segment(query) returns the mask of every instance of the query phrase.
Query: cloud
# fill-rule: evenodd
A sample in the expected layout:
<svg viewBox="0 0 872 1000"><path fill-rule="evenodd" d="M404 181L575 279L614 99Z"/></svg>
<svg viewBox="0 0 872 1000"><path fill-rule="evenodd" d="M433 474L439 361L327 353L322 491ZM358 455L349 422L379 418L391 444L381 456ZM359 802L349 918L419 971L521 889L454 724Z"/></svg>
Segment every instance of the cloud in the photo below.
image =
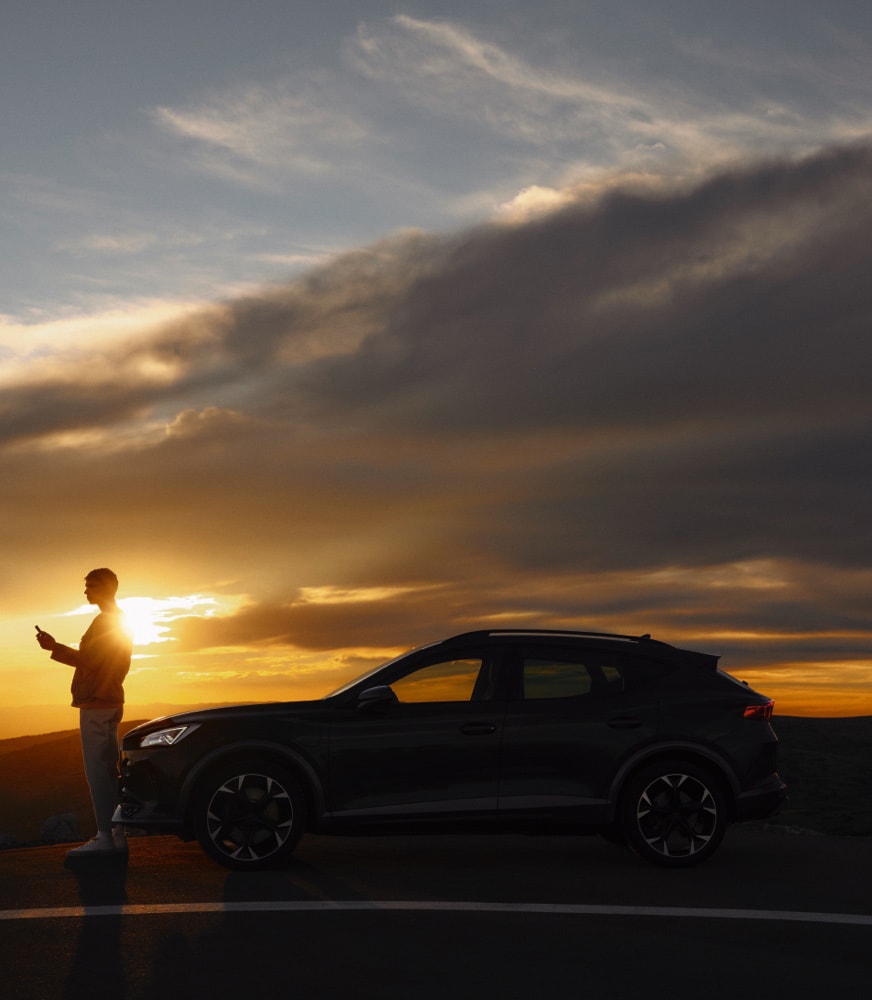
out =
<svg viewBox="0 0 872 1000"><path fill-rule="evenodd" d="M800 60L779 68L790 84L774 73L771 53L736 52L753 72L759 88L752 92L737 84L734 64L729 77L710 90L714 52L697 40L672 39L685 71L699 61L705 70L680 87L667 76L636 82L624 61L620 75L592 53L586 53L583 72L576 70L577 58L565 60L572 70L555 70L484 39L460 23L397 15L385 23L363 23L345 49L353 69L434 120L463 122L513 143L517 157L526 146L544 162L560 163L561 171L579 176L591 168L640 165L657 172L720 162L759 148L803 149L826 140L849 139L869 130L869 114L861 102L849 99L832 75L844 62L833 61L828 72ZM738 91L735 102L728 107L717 90L724 85Z"/></svg>
<svg viewBox="0 0 872 1000"><path fill-rule="evenodd" d="M31 359L4 389L0 422L4 551L12 565L51 555L52 571L98 561L167 568L192 578L172 584L198 592L229 576L250 602L235 615L178 624L181 649L262 644L320 650L421 642L481 622L523 622L721 636L748 663L747 633L776 636L768 648L830 650L849 660L868 645L869 613L862 600L872 563L872 471L868 397L870 292L867 280L872 151L858 144L716 173L696 185L615 185L531 219L438 236L404 234L339 258L299 279L202 310L93 350L65 354L66 369ZM0 583L5 600L20 601L21 577Z"/></svg>
<svg viewBox="0 0 872 1000"><path fill-rule="evenodd" d="M521 94L541 95L551 101L566 100L575 104L587 103L633 110L639 105L633 97L620 95L611 89L586 82L582 78L545 71L507 52L494 43L484 41L460 24L444 21L429 21L397 14L386 27L361 24L350 50L357 66L365 74L393 81L405 87L412 83L416 100L429 93L434 101L449 90L456 96L462 94L471 84L475 93L484 85L495 85L515 97Z"/></svg>
<svg viewBox="0 0 872 1000"><path fill-rule="evenodd" d="M342 109L342 102L328 78L321 76L280 78L268 84L252 83L229 89L183 107L158 107L151 112L152 119L161 129L195 144L202 151L197 162L211 172L229 179L260 187L268 179L275 184L280 174L290 171L316 175L333 172L335 154L361 140L365 132L356 116Z"/></svg>
<svg viewBox="0 0 872 1000"><path fill-rule="evenodd" d="M470 197L469 178L488 193L490 206L508 200L507 190L560 187L606 168L638 169L657 174L698 171L701 165L727 162L762 148L805 152L823 142L855 138L870 131L869 103L851 99L846 81L832 74L844 61L818 66L797 60L774 71L769 53L735 52L759 86L752 93L737 80L734 67L713 89L708 81L718 65L718 54L698 39L673 38L676 72L639 81L623 62L620 74L595 52L567 53L560 60L552 46L549 61L519 45L514 51L458 22L399 14L386 20L364 21L343 45L338 65L261 80L253 80L149 111L151 120L164 135L183 142L190 166L233 183L275 192L291 190L291 182L317 192L319 183L341 170L344 191L372 198L382 185L410 190L409 198L454 198L456 206L478 204ZM733 100L725 103L720 87L729 87ZM455 154L447 160L442 153L449 146Z"/></svg>
<svg viewBox="0 0 872 1000"><path fill-rule="evenodd" d="M724 657L728 668L759 669L775 661L795 664L830 659L843 664L863 662L868 648L868 613L861 596L870 583L870 570L846 572L822 570L820 565L763 561L710 567L670 567L643 572L557 573L511 580L494 577L467 587L463 582L390 588L390 594L372 597L367 589L346 591L342 601L308 600L301 591L290 600L275 602L251 601L232 614L176 620L172 629L179 653L209 650L237 651L237 655L273 656L276 671L282 662L298 664L301 652L326 654L341 649L378 660L450 633L480 628L518 627L583 628L638 633L640 622L655 622L657 636L689 647L702 646Z"/></svg>
<svg viewBox="0 0 872 1000"><path fill-rule="evenodd" d="M509 201L499 207L499 215L509 221L516 222L528 220L538 215L547 214L576 200L571 190L557 190L553 188L545 188L538 185L532 185L525 188Z"/></svg>
<svg viewBox="0 0 872 1000"><path fill-rule="evenodd" d="M153 233L136 232L97 233L74 240L65 241L58 244L56 249L77 252L83 251L111 255L126 255L135 256L152 247L157 241L157 237Z"/></svg>

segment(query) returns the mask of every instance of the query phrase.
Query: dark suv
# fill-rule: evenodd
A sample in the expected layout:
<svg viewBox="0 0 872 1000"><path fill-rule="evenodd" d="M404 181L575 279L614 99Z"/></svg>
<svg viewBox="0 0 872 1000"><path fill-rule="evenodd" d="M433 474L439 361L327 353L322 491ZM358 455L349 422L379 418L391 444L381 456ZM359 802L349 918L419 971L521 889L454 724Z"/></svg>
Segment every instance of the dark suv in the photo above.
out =
<svg viewBox="0 0 872 1000"><path fill-rule="evenodd" d="M413 650L317 701L260 704L190 712L148 722L123 737L122 798L113 821L128 826L197 840L210 857L231 868L256 870L285 862L304 832L402 832L481 828L604 833L657 864L682 868L714 853L730 821L767 816L781 803L786 789L776 772L777 739L770 725L773 702L718 669L716 656L679 649L650 638L570 631L496 630L470 632Z"/></svg>

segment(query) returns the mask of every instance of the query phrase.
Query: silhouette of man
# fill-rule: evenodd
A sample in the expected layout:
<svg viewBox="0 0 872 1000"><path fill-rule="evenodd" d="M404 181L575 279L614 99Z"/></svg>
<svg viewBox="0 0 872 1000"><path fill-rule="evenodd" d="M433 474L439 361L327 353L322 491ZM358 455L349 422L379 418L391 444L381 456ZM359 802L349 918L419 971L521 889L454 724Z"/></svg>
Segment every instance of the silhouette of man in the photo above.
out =
<svg viewBox="0 0 872 1000"><path fill-rule="evenodd" d="M81 638L78 649L58 643L52 635L37 628L37 641L43 649L50 650L52 659L75 668L71 688L73 706L79 708L80 728L84 767L90 790L97 830L93 839L67 853L76 856L96 856L117 854L128 849L123 829L112 829L112 818L118 797L118 726L122 718L124 698L123 683L130 666L132 642L123 625L123 615L116 602L118 580L113 570L102 568L90 571L85 579L85 596L88 602L98 606L100 611Z"/></svg>

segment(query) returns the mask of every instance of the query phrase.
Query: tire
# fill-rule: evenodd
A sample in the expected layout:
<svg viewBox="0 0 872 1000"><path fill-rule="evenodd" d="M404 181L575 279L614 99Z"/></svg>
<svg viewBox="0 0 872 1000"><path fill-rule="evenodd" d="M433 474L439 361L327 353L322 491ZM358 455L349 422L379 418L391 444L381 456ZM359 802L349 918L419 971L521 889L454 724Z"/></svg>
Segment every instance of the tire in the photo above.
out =
<svg viewBox="0 0 872 1000"><path fill-rule="evenodd" d="M213 772L201 784L195 797L194 831L203 851L214 860L230 869L250 871L279 867L287 863L306 827L306 801L299 784L286 769L272 762L240 761Z"/></svg>
<svg viewBox="0 0 872 1000"><path fill-rule="evenodd" d="M630 778L622 800L621 825L629 846L645 860L668 868L682 868L701 862L713 854L722 840L728 823L726 798L716 775L704 766L676 760L667 760L643 768Z"/></svg>

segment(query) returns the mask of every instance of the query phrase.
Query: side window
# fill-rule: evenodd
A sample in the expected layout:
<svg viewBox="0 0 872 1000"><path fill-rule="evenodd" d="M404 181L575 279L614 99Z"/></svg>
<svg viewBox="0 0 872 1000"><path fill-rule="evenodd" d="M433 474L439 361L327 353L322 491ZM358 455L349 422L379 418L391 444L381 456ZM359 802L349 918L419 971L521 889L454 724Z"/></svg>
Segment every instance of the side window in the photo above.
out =
<svg viewBox="0 0 872 1000"><path fill-rule="evenodd" d="M584 649L576 651L565 649L550 651L543 650L531 651L522 658L522 695L525 700L579 698L599 698L620 695L627 689L623 662L606 652Z"/></svg>
<svg viewBox="0 0 872 1000"><path fill-rule="evenodd" d="M482 664L480 657L439 662L425 666L393 682L391 687L401 703L418 703L463 702L471 700Z"/></svg>
<svg viewBox="0 0 872 1000"><path fill-rule="evenodd" d="M601 693L606 694L617 694L621 693L625 690L626 684L625 671L614 664L600 660L598 664L599 673L602 679Z"/></svg>
<svg viewBox="0 0 872 1000"><path fill-rule="evenodd" d="M574 650L567 648L559 649L532 648L524 651L520 661L521 697L526 700L578 698L614 698L656 682L673 668L667 663L629 652L591 649Z"/></svg>
<svg viewBox="0 0 872 1000"><path fill-rule="evenodd" d="M586 664L579 660L573 661L554 658L526 657L523 662L523 696L525 700L576 697L590 695L593 685L592 675Z"/></svg>

